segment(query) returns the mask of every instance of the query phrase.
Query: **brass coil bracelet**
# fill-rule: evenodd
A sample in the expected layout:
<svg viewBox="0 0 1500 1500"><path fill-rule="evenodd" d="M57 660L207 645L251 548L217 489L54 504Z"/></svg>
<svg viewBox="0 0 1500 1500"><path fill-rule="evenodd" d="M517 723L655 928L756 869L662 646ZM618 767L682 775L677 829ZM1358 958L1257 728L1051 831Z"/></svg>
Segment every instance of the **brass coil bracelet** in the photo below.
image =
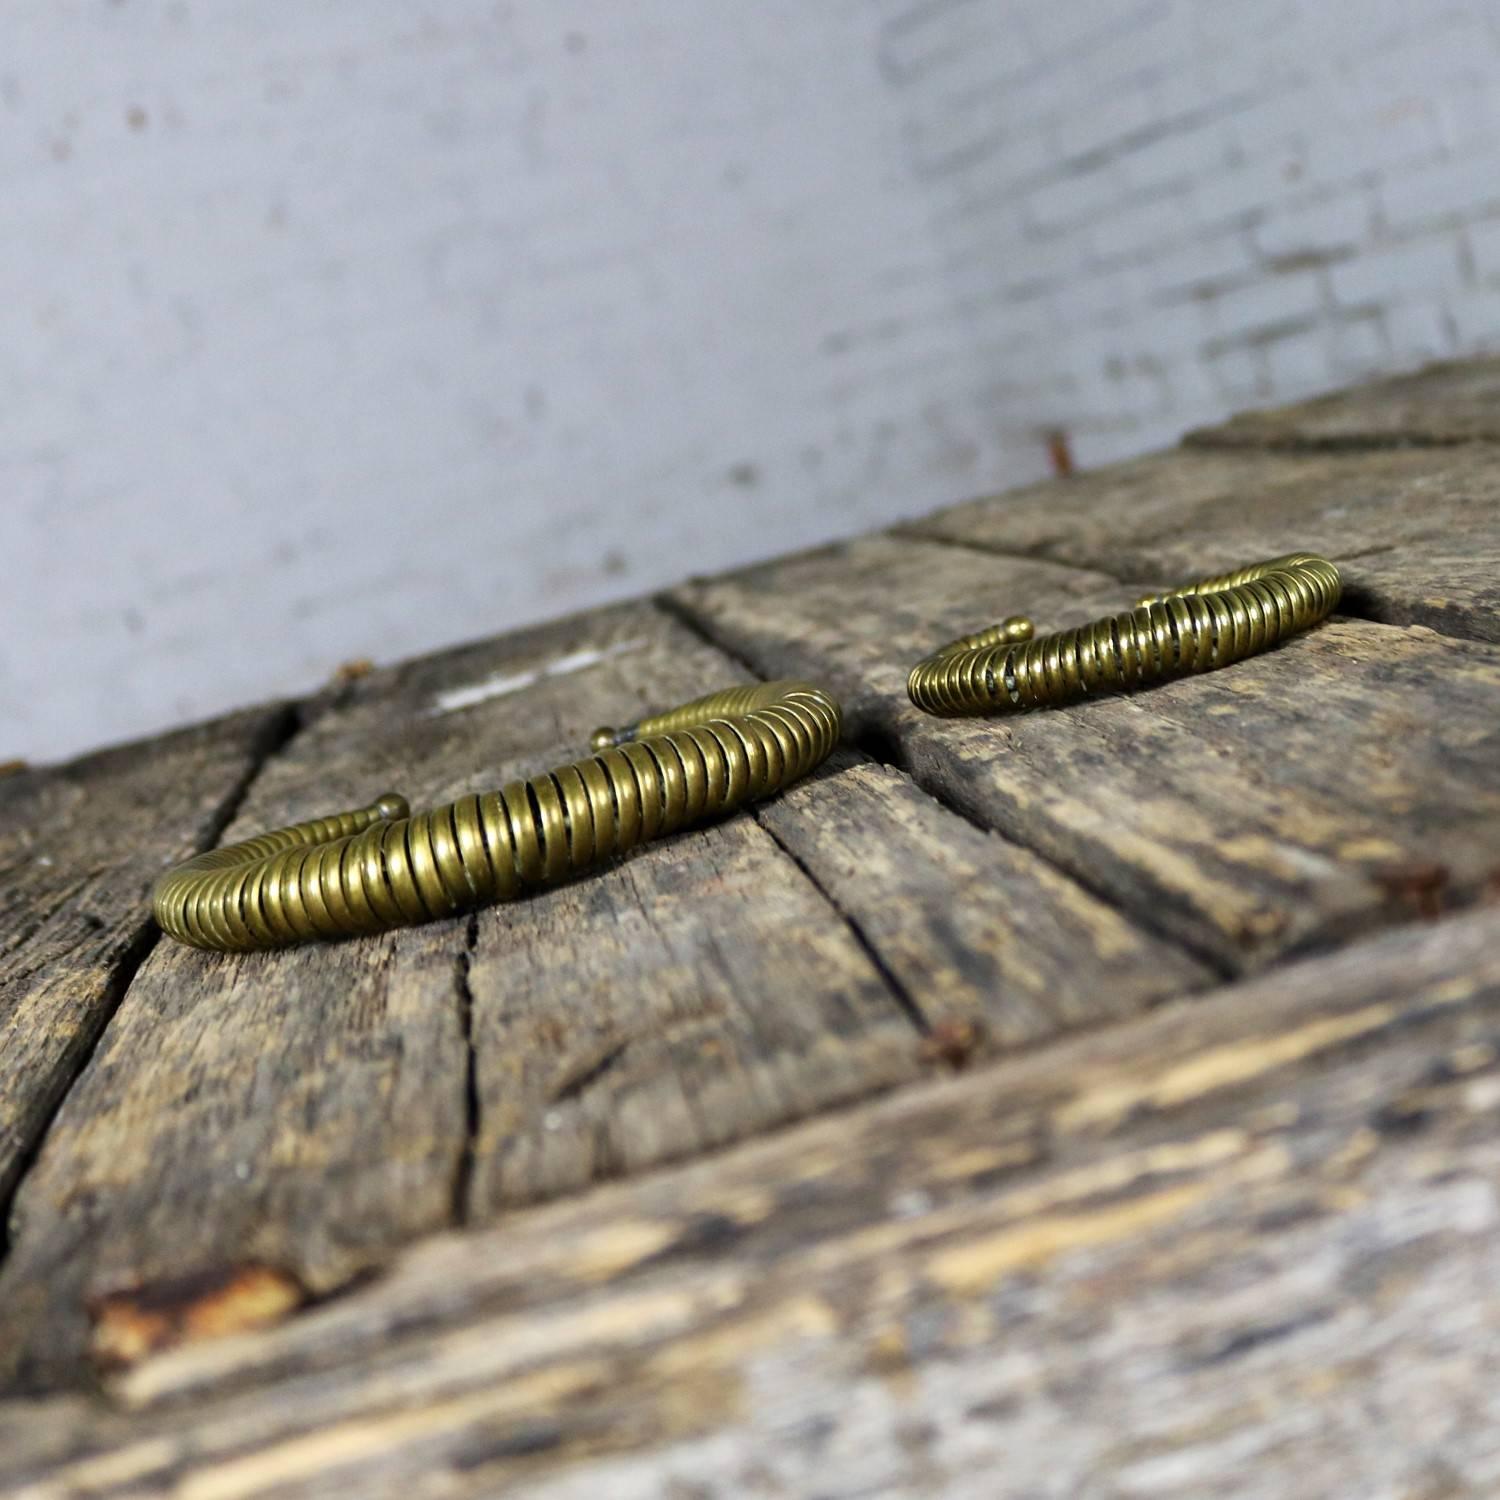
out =
<svg viewBox="0 0 1500 1500"><path fill-rule="evenodd" d="M1016 615L983 632L953 641L912 668L907 691L915 706L935 715L952 716L1059 704L1101 692L1115 691L1228 665L1267 648L1324 618L1337 605L1343 585L1335 565L1311 553L1294 553L1142 598L1135 609L1035 639L1032 620Z"/></svg>
<svg viewBox="0 0 1500 1500"><path fill-rule="evenodd" d="M155 919L169 935L193 946L223 950L257 949L370 932L431 920L520 895L524 890L584 869L650 840L774 793L812 770L831 752L840 734L840 707L825 692L804 682L782 681L724 690L622 730L599 729L586 759L412 816L405 798L388 793L366 808L302 823L197 856L165 873L154 890Z"/></svg>

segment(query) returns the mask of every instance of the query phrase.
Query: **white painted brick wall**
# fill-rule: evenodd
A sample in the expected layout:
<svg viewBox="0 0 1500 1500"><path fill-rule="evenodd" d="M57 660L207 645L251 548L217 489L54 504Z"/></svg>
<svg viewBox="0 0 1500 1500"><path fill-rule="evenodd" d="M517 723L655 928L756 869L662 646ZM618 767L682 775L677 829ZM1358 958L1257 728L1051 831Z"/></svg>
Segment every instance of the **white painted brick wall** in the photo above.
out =
<svg viewBox="0 0 1500 1500"><path fill-rule="evenodd" d="M1144 450L1244 403L1296 398L1359 376L1500 343L1500 5L1473 0L767 0L741 8L668 0L256 3L252 0L13 1L0 60L0 558L0 753L46 757L316 683L348 657L390 658L854 531L1046 472L1048 434L1061 430L1084 465Z"/></svg>
<svg viewBox="0 0 1500 1500"><path fill-rule="evenodd" d="M1077 266L1073 243L1086 245L1084 261L1052 295L1059 319L1053 337L1027 349L1036 378L1080 397L1047 424L1067 432L1084 464L1155 446L1239 403L1294 399L1367 374L1497 345L1500 326L1500 6L1480 2L1423 6L1397 0L1268 0L1241 5L1175 0L1144 6L1081 6L1033 0L990 6L958 0L887 0L887 22L922 15L932 45L959 12L977 49L976 11L999 33L1030 37L1044 28L1048 99L1038 120L1034 95L1011 109L1016 126L1049 133L1056 152L1048 164L997 182L980 154L933 187L932 228L950 258L964 263L969 296L982 276L983 249L1001 226L1023 225L1021 243L1006 242L1004 279L1022 282L1032 267ZM937 132L949 107L938 65L917 86L896 85L919 128ZM988 303L986 336L1002 335L1011 313L1002 295ZM1159 373L1148 382L1105 373L1132 369L1144 353ZM1025 451L1026 423L1003 422L1013 451ZM1101 35L1102 18L1130 12L1135 24ZM1005 140L1004 109L995 105L992 139ZM966 193L970 178L984 175L984 197Z"/></svg>

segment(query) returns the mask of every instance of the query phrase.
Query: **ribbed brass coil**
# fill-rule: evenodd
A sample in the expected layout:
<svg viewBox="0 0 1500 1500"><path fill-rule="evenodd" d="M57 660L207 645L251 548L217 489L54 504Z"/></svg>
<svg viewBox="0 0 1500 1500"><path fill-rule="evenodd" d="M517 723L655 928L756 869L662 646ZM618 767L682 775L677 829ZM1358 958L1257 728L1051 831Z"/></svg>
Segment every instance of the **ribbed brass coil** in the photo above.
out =
<svg viewBox="0 0 1500 1500"><path fill-rule="evenodd" d="M1142 598L1135 609L1035 639L1032 621L1016 615L985 631L951 642L913 668L908 679L909 698L920 708L935 715L954 716L1059 704L1098 693L1130 689L1161 680L1224 666L1263 650L1324 618L1338 604L1342 584L1335 565L1311 553L1294 553Z"/></svg>
<svg viewBox="0 0 1500 1500"><path fill-rule="evenodd" d="M831 696L804 682L780 681L717 692L622 731L597 730L589 758L412 816L405 798L390 792L365 808L295 825L197 856L165 873L154 890L154 916L166 933L193 946L223 950L258 949L377 931L443 917L478 906L513 899L532 887L575 873L645 842L775 793L819 765L840 738L840 709Z"/></svg>

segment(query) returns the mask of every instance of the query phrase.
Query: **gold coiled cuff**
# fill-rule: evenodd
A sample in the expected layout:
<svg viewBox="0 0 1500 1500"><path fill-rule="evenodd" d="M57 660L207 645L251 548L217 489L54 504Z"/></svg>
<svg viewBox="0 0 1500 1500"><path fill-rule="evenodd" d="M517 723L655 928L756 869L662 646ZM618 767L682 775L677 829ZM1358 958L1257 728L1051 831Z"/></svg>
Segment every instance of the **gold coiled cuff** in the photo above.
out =
<svg viewBox="0 0 1500 1500"><path fill-rule="evenodd" d="M1298 552L1187 584L1160 595L1146 595L1133 610L1035 639L1032 621L1016 615L985 631L949 643L911 669L907 690L914 705L934 715L955 716L1060 704L1098 693L1125 690L1230 664L1277 644L1284 638L1325 618L1339 602L1342 585L1338 568L1321 556Z"/></svg>
<svg viewBox="0 0 1500 1500"><path fill-rule="evenodd" d="M840 734L840 709L834 698L806 682L780 681L720 691L621 731L597 730L586 759L412 816L405 798L388 792L367 808L311 820L197 856L167 871L154 888L154 916L164 931L186 944L217 950L259 949L384 930L515 898L526 890L585 869L653 839L775 793L815 768L835 746Z"/></svg>

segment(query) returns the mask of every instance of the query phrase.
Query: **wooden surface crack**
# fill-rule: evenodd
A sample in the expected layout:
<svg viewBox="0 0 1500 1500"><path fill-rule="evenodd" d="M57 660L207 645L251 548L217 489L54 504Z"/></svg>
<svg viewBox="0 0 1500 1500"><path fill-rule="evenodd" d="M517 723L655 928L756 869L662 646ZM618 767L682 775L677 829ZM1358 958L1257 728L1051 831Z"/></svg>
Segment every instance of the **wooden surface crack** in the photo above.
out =
<svg viewBox="0 0 1500 1500"><path fill-rule="evenodd" d="M859 921L842 906L836 896L779 833L773 823L764 816L759 809L752 809L751 814L781 851L820 894L847 929L856 944L890 990L891 994L919 1033L927 1036L933 1026L919 1000L894 972Z"/></svg>
<svg viewBox="0 0 1500 1500"><path fill-rule="evenodd" d="M1011 828L1001 829L950 795L940 780L923 774L922 768L906 754L897 735L877 720L845 720L845 744L909 780L947 811L982 833L1023 850L1108 905L1118 906L1118 897L1103 884L1091 881L1086 867L1065 867L1054 859L1040 841L1030 841ZM1149 909L1132 907L1122 913L1144 933L1206 967L1216 980L1232 979L1235 970L1220 955L1154 919ZM748 671L766 675L714 626L713 619L699 615L686 600L671 600L671 614L712 646L743 661ZM916 1008L907 996L909 1013Z"/></svg>
<svg viewBox="0 0 1500 1500"><path fill-rule="evenodd" d="M1160 586L1170 582L1160 570L1140 569L1121 570L1052 544L1040 544L1033 548L1003 546L987 539L965 538L926 528L922 521L894 525L887 534L896 539L949 548L1012 561L1069 568L1084 568L1116 581L1126 593L1146 585ZM1358 586L1349 587L1347 583L1337 610L1329 618L1350 618L1381 622L1385 619L1378 605ZM1376 545L1367 547L1331 551L1328 558L1335 563L1354 561L1397 552L1395 545ZM1436 633L1461 640L1469 637L1433 626ZM1247 556L1242 561L1246 564L1263 560ZM1288 535L1287 544L1291 548L1296 539ZM1039 622L1040 629L1047 629L1045 622ZM975 621L975 628L986 622Z"/></svg>
<svg viewBox="0 0 1500 1500"><path fill-rule="evenodd" d="M843 907L826 885L757 809L751 808L751 815L778 847L826 901L889 989L891 994L919 1033L927 1034L932 1027L919 1002L895 974L857 921ZM652 602L674 622L703 642L731 659L749 675L765 680L767 675L751 660L739 652L733 644L717 638L710 626L682 601L668 594L660 594Z"/></svg>
<svg viewBox="0 0 1500 1500"><path fill-rule="evenodd" d="M6 1171L0 1161L0 1269L8 1259L14 1238L13 1216L16 1200L77 1080L84 1074L135 978L163 936L143 908L138 928L110 966L102 1001L94 1014L94 1023L69 1074L44 1112L27 1148ZM250 761L241 775L227 790L208 823L194 853L214 847L239 810L266 764L286 747L303 725L297 707L290 703L269 720L263 732L252 745Z"/></svg>
<svg viewBox="0 0 1500 1500"><path fill-rule="evenodd" d="M1104 882L1092 879L1087 865L1064 865L1054 858L1040 839L1029 839L1020 827L1001 827L986 821L979 813L951 795L939 781L926 775L904 752L897 736L875 726L859 734L858 747L906 776L951 813L979 831L1026 851L1106 905L1117 907L1126 918L1148 936L1204 967L1210 977L1202 988L1213 982L1228 982L1236 977L1235 967L1209 945L1197 943L1186 934L1157 919L1148 903L1121 905L1118 894Z"/></svg>
<svg viewBox="0 0 1500 1500"><path fill-rule="evenodd" d="M732 640L725 638L682 599L668 592L660 592L650 599L653 607L700 642L731 661L750 677L764 682L771 674L767 674ZM844 727L846 740L848 728L847 722Z"/></svg>
<svg viewBox="0 0 1500 1500"><path fill-rule="evenodd" d="M476 1144L481 1124L481 1101L478 1083L478 1063L473 1026L474 997L470 983L470 971L478 937L478 914L472 912L465 922L464 945L454 963L454 983L461 1033L465 1050L464 1073L465 1132L463 1143L458 1153L454 1171L452 1216L455 1226L462 1227L468 1223Z"/></svg>
<svg viewBox="0 0 1500 1500"><path fill-rule="evenodd" d="M627 1034L611 1037L601 1046L579 1060L571 1060L551 1087L547 1102L555 1104L578 1099L621 1061L633 1038Z"/></svg>
<svg viewBox="0 0 1500 1500"><path fill-rule="evenodd" d="M0 1269L8 1259L15 1235L14 1210L16 1199L47 1139L53 1123L65 1104L76 1081L87 1068L110 1021L122 1002L136 974L159 942L161 934L152 921L142 923L134 938L117 959L108 977L97 1030L77 1059L76 1065L47 1110L25 1153L16 1159L11 1170L0 1182Z"/></svg>

